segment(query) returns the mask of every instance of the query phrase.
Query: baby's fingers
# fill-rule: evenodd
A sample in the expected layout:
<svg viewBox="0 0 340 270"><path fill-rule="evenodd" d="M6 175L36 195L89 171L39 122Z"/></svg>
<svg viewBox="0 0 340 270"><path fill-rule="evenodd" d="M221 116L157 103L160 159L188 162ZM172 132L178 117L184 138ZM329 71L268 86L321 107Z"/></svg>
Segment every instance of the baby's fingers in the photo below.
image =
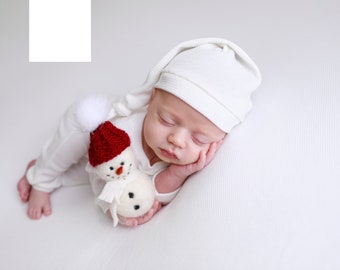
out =
<svg viewBox="0 0 340 270"><path fill-rule="evenodd" d="M198 171L202 169L206 166L207 154L203 151L201 151L199 155L199 157L195 165L196 165L196 167L195 171Z"/></svg>
<svg viewBox="0 0 340 270"><path fill-rule="evenodd" d="M211 144L206 154L206 164L204 165L208 165L210 163L214 156L217 150L219 145L217 144L219 143L215 142Z"/></svg>

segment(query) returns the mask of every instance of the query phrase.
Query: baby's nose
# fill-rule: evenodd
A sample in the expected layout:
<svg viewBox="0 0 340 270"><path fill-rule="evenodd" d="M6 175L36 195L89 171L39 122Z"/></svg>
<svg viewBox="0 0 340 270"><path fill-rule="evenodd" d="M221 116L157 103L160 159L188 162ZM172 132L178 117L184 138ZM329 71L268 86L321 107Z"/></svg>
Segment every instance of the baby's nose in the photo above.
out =
<svg viewBox="0 0 340 270"><path fill-rule="evenodd" d="M187 134L186 133L184 130L180 130L168 136L168 141L172 144L176 146L181 148L185 147L186 139Z"/></svg>
<svg viewBox="0 0 340 270"><path fill-rule="evenodd" d="M123 168L121 165L120 167L116 169L116 174L119 175L123 173Z"/></svg>

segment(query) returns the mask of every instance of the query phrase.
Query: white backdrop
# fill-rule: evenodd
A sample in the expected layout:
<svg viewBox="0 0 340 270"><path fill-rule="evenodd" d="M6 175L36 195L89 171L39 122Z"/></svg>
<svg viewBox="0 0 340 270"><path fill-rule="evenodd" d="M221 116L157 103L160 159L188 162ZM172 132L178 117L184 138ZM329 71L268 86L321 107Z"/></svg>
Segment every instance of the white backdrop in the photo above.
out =
<svg viewBox="0 0 340 270"><path fill-rule="evenodd" d="M0 84L1 162L0 229L1 269L252 269L297 269L340 269L340 172L339 168L340 160L340 52L340 8L337 0L313 1L294 0L279 1L223 0L197 1L188 0L158 1L125 1L92 0L92 63L28 63L28 1L0 0ZM30 159L37 156L44 141L53 134L59 118L66 108L79 97L91 92L97 92L120 96L142 83L148 71L167 51L179 42L199 37L223 37L231 40L244 49L258 65L263 74L263 84L254 95L254 108L245 122L230 134L211 165L205 170L191 178L174 201L160 212L151 222L134 229L112 228L110 221L94 206L89 185L59 189L52 196L53 216L36 221L29 220L25 215L26 207L17 197L16 184Z"/></svg>

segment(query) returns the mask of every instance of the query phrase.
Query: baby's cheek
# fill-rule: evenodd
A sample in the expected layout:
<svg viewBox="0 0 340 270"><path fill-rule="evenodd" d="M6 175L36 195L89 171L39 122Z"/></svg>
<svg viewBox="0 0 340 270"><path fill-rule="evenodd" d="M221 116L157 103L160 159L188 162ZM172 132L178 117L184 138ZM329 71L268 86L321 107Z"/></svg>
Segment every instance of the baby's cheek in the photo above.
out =
<svg viewBox="0 0 340 270"><path fill-rule="evenodd" d="M205 144L202 150L206 153L207 153L209 149L211 144Z"/></svg>
<svg viewBox="0 0 340 270"><path fill-rule="evenodd" d="M146 141L149 145L153 145L157 144L159 140L162 136L163 132L160 126L156 124L155 124L151 126L148 127L150 128L145 129L144 136L144 137Z"/></svg>
<svg viewBox="0 0 340 270"><path fill-rule="evenodd" d="M187 162L188 164L192 163L197 162L200 156L200 154L202 150L201 148L194 147L196 148L192 149L190 155L188 155L188 162Z"/></svg>

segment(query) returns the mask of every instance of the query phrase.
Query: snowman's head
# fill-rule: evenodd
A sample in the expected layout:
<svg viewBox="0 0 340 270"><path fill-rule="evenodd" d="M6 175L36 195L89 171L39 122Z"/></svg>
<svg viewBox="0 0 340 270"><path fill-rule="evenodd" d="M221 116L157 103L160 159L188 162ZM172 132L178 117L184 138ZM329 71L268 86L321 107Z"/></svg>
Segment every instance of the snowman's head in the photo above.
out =
<svg viewBox="0 0 340 270"><path fill-rule="evenodd" d="M124 151L112 159L106 162L100 164L94 167L94 171L104 180L107 182L115 180L123 180L127 178L137 167L137 161L135 157L134 153L131 147L127 147Z"/></svg>

